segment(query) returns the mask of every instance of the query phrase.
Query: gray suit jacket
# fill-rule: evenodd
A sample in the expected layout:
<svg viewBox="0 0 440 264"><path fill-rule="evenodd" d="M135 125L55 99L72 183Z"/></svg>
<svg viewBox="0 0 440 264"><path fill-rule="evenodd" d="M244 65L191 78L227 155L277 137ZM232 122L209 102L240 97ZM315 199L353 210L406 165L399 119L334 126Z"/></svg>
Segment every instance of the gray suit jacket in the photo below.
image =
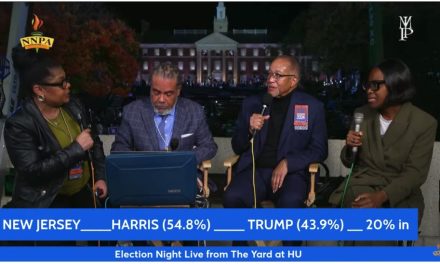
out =
<svg viewBox="0 0 440 264"><path fill-rule="evenodd" d="M350 182L350 193L346 194L345 204L350 206L352 199L362 192L384 190L388 195L390 207L419 208L419 215L422 216L424 205L423 198L420 187L425 181L427 177L431 161L437 126L437 121L431 116L409 103L404 103L383 137L380 136L380 124L377 110L371 109L368 105L360 108L355 111L364 113L364 119L361 125L361 130L364 134L358 154L359 158L354 168ZM344 147L341 153L341 158L344 165L348 166L350 162L349 157L350 148ZM330 202L337 204L343 190L342 185L330 198Z"/></svg>
<svg viewBox="0 0 440 264"><path fill-rule="evenodd" d="M177 151L195 151L197 163L214 158L217 151L217 146L208 127L203 109L200 105L188 99L179 97L176 104L175 120L174 122L172 138L177 138L179 142ZM154 121L154 112L153 107L149 98L143 98L135 101L124 107L123 112L122 120L111 149L113 151L159 151L159 146L157 131Z"/></svg>

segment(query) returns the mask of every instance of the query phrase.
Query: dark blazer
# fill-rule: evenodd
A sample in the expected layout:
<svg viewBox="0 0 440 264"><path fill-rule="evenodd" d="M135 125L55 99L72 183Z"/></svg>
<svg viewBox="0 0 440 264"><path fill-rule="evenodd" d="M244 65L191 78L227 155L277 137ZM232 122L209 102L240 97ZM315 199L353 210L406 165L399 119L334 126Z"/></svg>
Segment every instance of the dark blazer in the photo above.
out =
<svg viewBox="0 0 440 264"><path fill-rule="evenodd" d="M293 90L288 110L281 133L281 137L279 142L277 158L278 162L285 158L288 160L288 174L296 173L308 181L307 171L308 165L313 162L324 161L327 156L328 147L324 108L321 102L309 95L301 91ZM251 150L249 142L249 122L250 118L253 113L260 113L262 109L262 96L252 96L243 101L241 113L238 118L235 132L232 138L232 147L235 153L240 155L240 158L234 169L236 174L250 167L252 163L251 154ZM303 130L295 129L294 122L294 113L295 105L308 105L308 130ZM255 156L258 157L262 150L265 142L268 131L267 121L262 129L256 133L254 140L254 146ZM270 109L266 113L270 113Z"/></svg>
<svg viewBox="0 0 440 264"><path fill-rule="evenodd" d="M404 103L382 138L380 134L379 112L366 105L354 111L364 113L364 118L360 128L363 133L362 144L358 152L359 156L351 177L350 184L354 197L367 188L371 191L384 190L388 195L390 207L419 208L420 218L423 212L424 204L420 187L426 180L431 162L437 126L437 121L431 116L410 103ZM350 166L350 149L345 146L341 153L341 158L345 166ZM343 185L329 198L331 203L338 204L343 190ZM345 204L351 204L351 200L346 200Z"/></svg>
<svg viewBox="0 0 440 264"><path fill-rule="evenodd" d="M200 163L205 160L213 159L217 151L217 146L208 127L203 109L200 105L188 99L179 97L176 104L175 117L172 138L177 138L179 142L177 151L194 151L195 153L197 162ZM154 121L154 112L153 107L149 98L145 99L139 99L131 103L124 107L123 112L122 120L111 149L113 151L155 151L159 150L159 145L156 127Z"/></svg>
<svg viewBox="0 0 440 264"><path fill-rule="evenodd" d="M62 149L41 113L35 104L32 99L26 99L21 108L16 111L11 117L6 120L4 134L5 142L10 159L17 172L14 189L11 203L7 206L14 207L27 207L44 208L49 207L68 175L69 169L75 164L88 158L86 152L84 152L78 142L74 140L68 147ZM95 180L105 180L105 158L101 142L97 134L92 131L92 136L94 144L91 150L95 174ZM71 117L79 123L81 122L83 127L89 127L86 112L80 103L73 96L69 102L62 107L71 115Z"/></svg>

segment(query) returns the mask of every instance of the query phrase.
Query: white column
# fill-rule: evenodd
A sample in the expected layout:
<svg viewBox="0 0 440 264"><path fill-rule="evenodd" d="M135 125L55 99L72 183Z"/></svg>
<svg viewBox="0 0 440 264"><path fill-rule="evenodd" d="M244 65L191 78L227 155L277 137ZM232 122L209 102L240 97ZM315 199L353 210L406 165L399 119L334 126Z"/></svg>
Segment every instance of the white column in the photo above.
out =
<svg viewBox="0 0 440 264"><path fill-rule="evenodd" d="M237 48L234 52L234 57L233 70L233 74L234 84L237 85L238 83L238 59L237 52L238 54L238 50Z"/></svg>
<svg viewBox="0 0 440 264"><path fill-rule="evenodd" d="M225 54L227 50L222 50L222 81L225 82L226 82L226 69L227 71L226 62L226 58Z"/></svg>
<svg viewBox="0 0 440 264"><path fill-rule="evenodd" d="M199 83L199 85L202 81L202 65L201 54L201 50L197 50L197 61L196 65L197 69L197 83Z"/></svg>

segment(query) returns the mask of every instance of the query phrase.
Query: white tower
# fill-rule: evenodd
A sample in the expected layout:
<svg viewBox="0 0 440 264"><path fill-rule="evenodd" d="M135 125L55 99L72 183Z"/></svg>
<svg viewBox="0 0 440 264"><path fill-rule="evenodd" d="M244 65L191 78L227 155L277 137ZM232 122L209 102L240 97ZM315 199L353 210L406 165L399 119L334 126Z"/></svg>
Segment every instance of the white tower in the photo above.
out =
<svg viewBox="0 0 440 264"><path fill-rule="evenodd" d="M223 2L219 2L218 6L216 7L217 11L216 17L214 17L214 23L213 21L214 28L214 32L218 32L227 33L228 31L228 20L226 14L226 10Z"/></svg>

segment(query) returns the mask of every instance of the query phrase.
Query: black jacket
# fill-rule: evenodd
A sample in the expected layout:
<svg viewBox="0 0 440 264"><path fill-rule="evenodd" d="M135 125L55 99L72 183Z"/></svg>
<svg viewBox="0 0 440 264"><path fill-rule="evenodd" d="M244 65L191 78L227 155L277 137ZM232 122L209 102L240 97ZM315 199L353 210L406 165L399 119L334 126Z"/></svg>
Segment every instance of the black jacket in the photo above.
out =
<svg viewBox="0 0 440 264"><path fill-rule="evenodd" d="M5 142L10 159L17 172L14 189L11 202L6 207L22 207L45 208L49 207L62 186L72 166L82 160L88 160L88 155L82 149L78 142L74 140L70 145L62 149L41 113L32 99L26 99L21 108L6 120L4 134ZM105 180L105 158L103 150L102 143L97 135L92 130L92 137L94 141L94 145L90 152L93 160L95 175L95 181L101 179ZM84 109L77 99L71 98L70 102L62 106L78 123L82 122L82 127L89 127L89 123Z"/></svg>

